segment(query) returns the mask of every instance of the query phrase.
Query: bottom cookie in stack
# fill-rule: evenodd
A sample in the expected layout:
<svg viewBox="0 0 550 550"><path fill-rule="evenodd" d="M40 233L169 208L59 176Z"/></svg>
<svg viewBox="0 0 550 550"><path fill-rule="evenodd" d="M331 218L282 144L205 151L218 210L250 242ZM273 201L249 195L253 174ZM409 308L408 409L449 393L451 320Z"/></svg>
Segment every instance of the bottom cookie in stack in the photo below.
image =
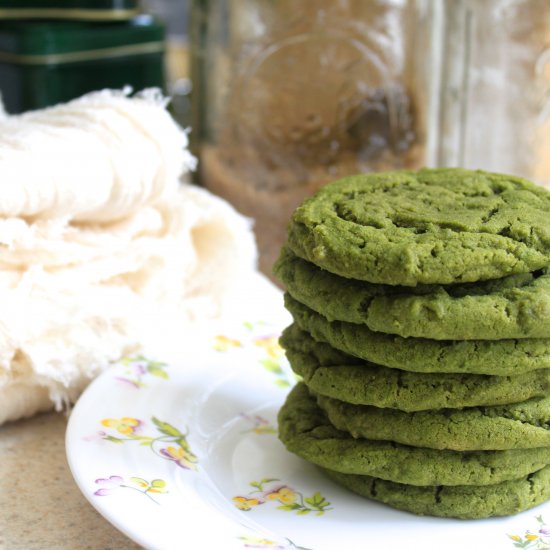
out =
<svg viewBox="0 0 550 550"><path fill-rule="evenodd" d="M464 451L442 450L362 437L355 437L346 431L336 428L317 404L317 400L304 383L299 383L290 393L279 414L279 435L288 450L319 466L335 481L361 495L416 514L469 519L513 514L530 508L550 499L550 447L540 446L499 450Z"/></svg>
<svg viewBox="0 0 550 550"><path fill-rule="evenodd" d="M396 483L366 476L343 474L329 470L325 471L331 479L362 496L388 504L394 507L421 515L428 515L466 519L474 519L515 514L541 504L550 498L550 465L526 476L494 485L482 486L433 486L421 487Z"/></svg>

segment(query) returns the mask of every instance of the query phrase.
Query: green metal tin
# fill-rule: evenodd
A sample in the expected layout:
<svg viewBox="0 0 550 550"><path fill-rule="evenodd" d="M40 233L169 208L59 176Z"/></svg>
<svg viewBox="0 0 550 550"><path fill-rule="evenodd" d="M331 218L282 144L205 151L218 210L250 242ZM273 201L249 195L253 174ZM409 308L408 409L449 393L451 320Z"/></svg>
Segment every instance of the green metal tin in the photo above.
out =
<svg viewBox="0 0 550 550"><path fill-rule="evenodd" d="M128 84L135 89L154 86L164 88L164 26L151 16L140 16L128 22L103 23L71 22L0 22L0 89L6 110L11 113L44 107L72 99L90 91L105 88L120 88Z"/></svg>
<svg viewBox="0 0 550 550"><path fill-rule="evenodd" d="M0 20L11 19L68 19L98 21L117 21L130 19L137 15L139 10L138 0L0 0Z"/></svg>

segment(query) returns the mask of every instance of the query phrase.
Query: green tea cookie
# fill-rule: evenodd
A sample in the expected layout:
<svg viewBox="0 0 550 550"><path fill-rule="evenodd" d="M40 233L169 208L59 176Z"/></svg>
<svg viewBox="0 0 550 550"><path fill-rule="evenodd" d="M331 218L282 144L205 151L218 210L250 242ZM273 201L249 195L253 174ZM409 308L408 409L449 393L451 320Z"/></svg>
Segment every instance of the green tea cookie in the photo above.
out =
<svg viewBox="0 0 550 550"><path fill-rule="evenodd" d="M407 446L385 441L377 441L353 438L348 434L333 427L303 384L298 384L290 393L278 416L279 437L288 450L314 464L340 472L374 476L383 479L415 485L487 485L517 478L540 469L550 462L550 448L518 449L503 451L483 451L462 453L445 450L437 450Z"/></svg>
<svg viewBox="0 0 550 550"><path fill-rule="evenodd" d="M467 519L477 519L498 516L512 515L536 506L550 499L550 465L538 471L518 479L487 486L457 486L453 487L443 486L421 487L382 480L375 477L345 474L326 469L322 470L335 482L364 497L384 503L399 509L422 515Z"/></svg>
<svg viewBox="0 0 550 550"><path fill-rule="evenodd" d="M493 340L519 338L550 338L550 274L531 275L532 281L526 282L530 275L517 275L513 277L524 285L497 291L486 295L468 295L455 297L448 289L442 288L430 295L418 296L380 297L372 303L368 314L369 318L368 325L371 330L396 334L406 337L420 337L438 340Z"/></svg>
<svg viewBox="0 0 550 550"><path fill-rule="evenodd" d="M535 370L550 367L550 339L512 339L496 341L486 340L454 341L445 340L441 341L419 338L406 338L372 331L365 326L337 321L332 322L295 300L287 294L285 298L285 305L298 325L312 335L316 340L328 343L333 347L344 352L377 364L408 371L430 373L469 373L495 375L516 375Z"/></svg>
<svg viewBox="0 0 550 550"><path fill-rule="evenodd" d="M429 411L406 412L363 405L353 405L317 394L317 404L324 410L333 426L349 433L356 438L376 439L396 442L413 446L460 451L521 449L550 446L550 397L535 398L519 403L501 406L483 407L474 407L462 409L444 409Z"/></svg>
<svg viewBox="0 0 550 550"><path fill-rule="evenodd" d="M342 353L327 344L315 341L311 336L296 325L292 325L283 332L280 342L286 351L286 355L294 372L302 377L305 383L316 393L350 403L397 409L408 412L421 410L507 404L524 401L532 397L548 395L550 387L550 369L542 369L515 376L496 376L469 374L440 373L415 373L379 366Z"/></svg>
<svg viewBox="0 0 550 550"><path fill-rule="evenodd" d="M499 278L514 273L531 272L550 264L550 193L523 179L511 176L459 169L425 170L417 172L407 171L357 175L334 182L322 188L295 211L289 224L288 245L296 255L340 276L384 284L414 286L420 283L446 284Z"/></svg>
<svg viewBox="0 0 550 550"><path fill-rule="evenodd" d="M520 338L550 338L550 276L545 271L517 274L495 280L447 286L419 285L413 288L374 284L363 281L342 278L299 258L284 248L274 268L274 272L294 298L332 321L337 320L367 325L373 331L395 334L405 337L419 337L440 340L501 339Z"/></svg>

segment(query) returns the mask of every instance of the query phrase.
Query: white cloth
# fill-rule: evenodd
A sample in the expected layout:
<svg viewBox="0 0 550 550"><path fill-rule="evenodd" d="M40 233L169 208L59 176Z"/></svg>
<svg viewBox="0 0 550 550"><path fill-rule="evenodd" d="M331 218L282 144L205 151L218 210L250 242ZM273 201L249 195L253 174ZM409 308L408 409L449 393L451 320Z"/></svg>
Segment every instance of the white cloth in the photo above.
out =
<svg viewBox="0 0 550 550"><path fill-rule="evenodd" d="M58 409L75 400L89 381L116 359L142 348L158 334L200 318L221 316L240 290L242 282L255 271L256 249L249 221L234 211L227 203L200 188L178 182L181 175L195 161L187 150L187 137L166 112L164 99L152 90L139 97L128 97L125 92L101 91L53 108L0 119L0 349L0 424L54 406Z"/></svg>

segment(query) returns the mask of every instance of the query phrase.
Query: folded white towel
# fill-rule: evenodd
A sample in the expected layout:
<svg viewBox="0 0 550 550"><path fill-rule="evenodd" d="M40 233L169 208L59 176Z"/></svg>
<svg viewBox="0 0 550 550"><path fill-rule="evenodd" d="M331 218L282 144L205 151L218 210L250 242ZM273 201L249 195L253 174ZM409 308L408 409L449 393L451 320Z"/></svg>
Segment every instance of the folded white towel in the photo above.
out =
<svg viewBox="0 0 550 550"><path fill-rule="evenodd" d="M240 283L254 272L257 252L249 221L235 212L227 203L202 189L178 182L181 175L195 161L187 150L187 137L166 112L164 99L155 91L131 98L124 92L101 91L53 108L0 119L0 333L0 423L74 401L86 384L112 361L143 346L165 327L182 327L193 319L220 316L241 288Z"/></svg>
<svg viewBox="0 0 550 550"><path fill-rule="evenodd" d="M76 221L101 222L119 219L134 212L145 204L173 193L182 172L194 164L194 160L187 150L187 135L174 122L165 108L166 102L157 90L149 90L131 99L127 97L128 91L103 90L61 105L1 119L0 136L0 215L49 218L67 216Z"/></svg>

